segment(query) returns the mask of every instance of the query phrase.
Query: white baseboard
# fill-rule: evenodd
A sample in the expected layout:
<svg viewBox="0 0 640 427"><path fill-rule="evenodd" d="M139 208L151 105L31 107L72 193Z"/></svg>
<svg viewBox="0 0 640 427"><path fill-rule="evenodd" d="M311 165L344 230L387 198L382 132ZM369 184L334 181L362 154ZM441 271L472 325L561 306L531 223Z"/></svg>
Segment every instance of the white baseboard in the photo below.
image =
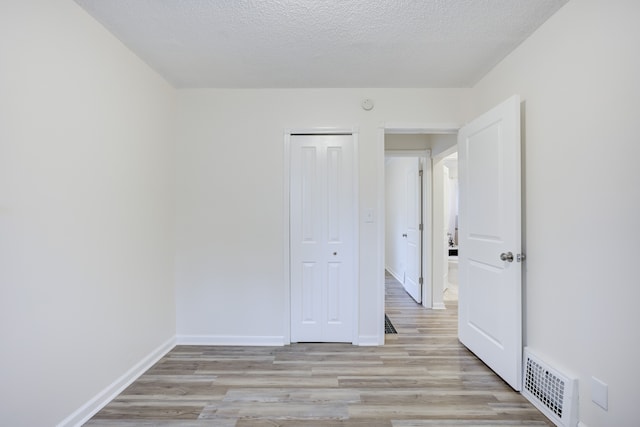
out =
<svg viewBox="0 0 640 427"><path fill-rule="evenodd" d="M359 339L358 346L379 346L385 343L383 338L381 344L380 339L378 335L368 335L364 336L362 335L357 339Z"/></svg>
<svg viewBox="0 0 640 427"><path fill-rule="evenodd" d="M94 415L111 401L172 349L175 345L175 337L173 337L157 348L99 393L59 423L58 422L57 427L80 426L85 423Z"/></svg>
<svg viewBox="0 0 640 427"><path fill-rule="evenodd" d="M283 336L237 336L215 335L178 335L176 341L176 345L206 345L219 346L223 345L234 346L285 346L285 341Z"/></svg>
<svg viewBox="0 0 640 427"><path fill-rule="evenodd" d="M435 302L437 303L433 303L432 309L437 310L443 310L447 308L443 302Z"/></svg>
<svg viewBox="0 0 640 427"><path fill-rule="evenodd" d="M385 267L385 271L386 269L398 282L402 284L404 279L399 277L401 276L392 269L388 267Z"/></svg>

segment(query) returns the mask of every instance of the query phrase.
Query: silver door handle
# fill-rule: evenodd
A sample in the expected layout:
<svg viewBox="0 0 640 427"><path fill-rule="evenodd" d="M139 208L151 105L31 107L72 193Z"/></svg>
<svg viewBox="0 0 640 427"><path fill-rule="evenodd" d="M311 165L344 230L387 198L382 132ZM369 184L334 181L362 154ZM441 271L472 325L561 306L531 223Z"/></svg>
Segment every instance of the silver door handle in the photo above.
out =
<svg viewBox="0 0 640 427"><path fill-rule="evenodd" d="M514 258L512 252L508 252L506 253L502 253L500 254L500 258L502 261L513 262Z"/></svg>

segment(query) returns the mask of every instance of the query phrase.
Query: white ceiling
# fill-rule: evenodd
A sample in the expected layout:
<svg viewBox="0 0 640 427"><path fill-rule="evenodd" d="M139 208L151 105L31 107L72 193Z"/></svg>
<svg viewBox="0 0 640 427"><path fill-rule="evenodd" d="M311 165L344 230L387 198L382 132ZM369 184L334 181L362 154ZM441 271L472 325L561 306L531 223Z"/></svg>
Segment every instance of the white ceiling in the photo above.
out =
<svg viewBox="0 0 640 427"><path fill-rule="evenodd" d="M290 88L313 87L471 87L495 65L516 47L568 0L75 0L134 52L175 86L181 88Z"/></svg>

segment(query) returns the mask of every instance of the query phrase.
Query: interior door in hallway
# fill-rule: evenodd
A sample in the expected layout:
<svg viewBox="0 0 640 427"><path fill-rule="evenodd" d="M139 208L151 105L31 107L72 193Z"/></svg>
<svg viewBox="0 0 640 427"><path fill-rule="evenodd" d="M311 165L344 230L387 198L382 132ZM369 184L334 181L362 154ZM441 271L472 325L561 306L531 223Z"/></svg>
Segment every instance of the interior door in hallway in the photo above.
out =
<svg viewBox="0 0 640 427"><path fill-rule="evenodd" d="M421 194L422 191L421 184L422 177L420 171L419 158L412 158L410 165L406 171L406 209L405 213L406 217L406 232L403 237L406 239L406 268L403 285L405 289L417 303L422 303L421 269L421 242L422 238L420 229L422 221L421 212L422 199Z"/></svg>
<svg viewBox="0 0 640 427"><path fill-rule="evenodd" d="M459 339L466 346L516 390L521 388L522 347L521 250L521 209L520 104L519 97L514 96L463 127L458 134L459 173Z"/></svg>
<svg viewBox="0 0 640 427"><path fill-rule="evenodd" d="M290 262L291 302L291 342L353 342L354 326L355 271L356 265L355 248L356 206L354 180L354 141L352 135L290 135Z"/></svg>

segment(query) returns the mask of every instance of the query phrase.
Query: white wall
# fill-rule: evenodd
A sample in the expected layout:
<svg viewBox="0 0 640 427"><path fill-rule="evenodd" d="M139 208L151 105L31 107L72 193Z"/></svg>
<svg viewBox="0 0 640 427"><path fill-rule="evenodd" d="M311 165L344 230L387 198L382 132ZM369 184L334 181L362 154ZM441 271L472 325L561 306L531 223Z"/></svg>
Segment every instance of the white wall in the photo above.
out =
<svg viewBox="0 0 640 427"><path fill-rule="evenodd" d="M431 135L427 134L386 134L384 144L386 150L419 150L423 151L431 149Z"/></svg>
<svg viewBox="0 0 640 427"><path fill-rule="evenodd" d="M57 424L175 335L175 312L172 279L172 153L171 122L174 91L73 2L58 0L4 0L0 6L0 342L0 425L48 426Z"/></svg>
<svg viewBox="0 0 640 427"><path fill-rule="evenodd" d="M383 166L381 128L387 122L420 123L442 123L459 122L466 113L469 89L293 89L289 90L184 90L179 92L177 119L178 144L177 221L177 327L179 336L202 336L210 342L232 339L249 342L258 337L271 337L276 342L286 335L285 273L283 255L284 236L283 187L283 135L286 128L325 127L359 127L359 208L375 208L376 223L360 222L360 336L376 340L381 328L376 313L380 299L377 282L383 278L383 265L377 265L378 249L383 250L377 233L383 207L377 192ZM372 111L366 112L359 106L362 98L373 98L376 104Z"/></svg>
<svg viewBox="0 0 640 427"><path fill-rule="evenodd" d="M572 0L481 81L474 90L477 114L518 92L523 99L525 148L526 302L526 343L559 366L578 376L580 381L580 417L587 426L637 426L638 422L640 340L638 336L640 290L637 264L640 257L640 167L640 146L637 129L640 115L640 57L638 49L640 38L640 1ZM609 408L606 412L591 402L590 379L592 375L609 384Z"/></svg>
<svg viewBox="0 0 640 427"><path fill-rule="evenodd" d="M432 148L432 157L438 157L440 158L449 155L457 150L457 133L452 134L436 134L430 135L431 144Z"/></svg>

